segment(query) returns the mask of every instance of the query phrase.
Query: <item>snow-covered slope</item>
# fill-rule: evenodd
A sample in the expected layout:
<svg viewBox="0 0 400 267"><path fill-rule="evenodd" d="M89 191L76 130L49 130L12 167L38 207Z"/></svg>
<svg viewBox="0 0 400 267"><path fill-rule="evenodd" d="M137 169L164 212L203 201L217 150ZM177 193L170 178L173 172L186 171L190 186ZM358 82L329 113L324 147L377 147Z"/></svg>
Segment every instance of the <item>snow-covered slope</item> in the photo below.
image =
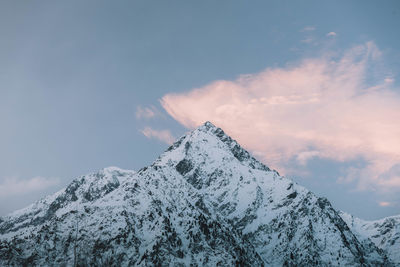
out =
<svg viewBox="0 0 400 267"><path fill-rule="evenodd" d="M347 213L341 212L340 214L352 231L358 235L360 240L368 239L374 242L378 247L387 252L388 257L391 261L400 265L400 215L388 217L380 220L370 221L366 221L355 217Z"/></svg>
<svg viewBox="0 0 400 267"><path fill-rule="evenodd" d="M179 139L151 165L136 172L110 168L104 169L94 174L80 177L72 182L67 188L34 204L0 219L0 265L21 265L25 264L44 265L70 265L76 262L85 265L143 266L149 265L184 266L192 264L196 266L233 266L296 266L391 266L384 251L367 239L362 239L352 232L339 214L326 199L317 197L311 192L267 167L252 157L220 129L208 122Z"/></svg>

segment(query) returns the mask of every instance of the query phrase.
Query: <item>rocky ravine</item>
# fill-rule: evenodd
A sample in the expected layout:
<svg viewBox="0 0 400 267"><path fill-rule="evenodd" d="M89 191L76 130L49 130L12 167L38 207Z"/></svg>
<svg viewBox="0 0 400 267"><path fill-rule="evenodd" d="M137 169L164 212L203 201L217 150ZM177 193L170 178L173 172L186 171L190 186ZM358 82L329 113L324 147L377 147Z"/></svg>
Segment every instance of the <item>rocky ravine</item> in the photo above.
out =
<svg viewBox="0 0 400 267"><path fill-rule="evenodd" d="M381 245L382 238L366 237L354 228L346 216L334 209L327 199L318 197L308 190L259 162L220 129L208 122L179 139L151 165L136 172L112 167L75 179L67 188L33 204L0 219L0 266L27 265L70 265L157 266L314 266L400 266L397 252L398 240L391 245ZM398 237L399 228L396 220L392 236Z"/></svg>

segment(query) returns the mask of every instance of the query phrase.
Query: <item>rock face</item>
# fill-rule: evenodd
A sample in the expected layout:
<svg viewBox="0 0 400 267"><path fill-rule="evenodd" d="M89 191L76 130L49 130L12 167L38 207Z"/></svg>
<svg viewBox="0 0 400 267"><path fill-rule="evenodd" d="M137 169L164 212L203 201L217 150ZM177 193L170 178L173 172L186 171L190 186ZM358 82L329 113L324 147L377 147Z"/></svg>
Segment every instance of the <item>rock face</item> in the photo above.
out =
<svg viewBox="0 0 400 267"><path fill-rule="evenodd" d="M370 240L374 242L379 248L386 252L390 260L400 266L400 216L393 216L385 218L380 220L372 221L366 221L355 217L347 213L341 212L340 214L350 228L357 236L361 240Z"/></svg>
<svg viewBox="0 0 400 267"><path fill-rule="evenodd" d="M391 256L398 247L398 221L394 222L397 237L393 244L393 252L376 240L363 237L343 220L343 216L333 208L327 199L317 197L313 193L259 162L220 129L208 122L179 139L151 165L136 172L112 168L106 168L94 174L78 177L66 189L0 219L0 266L27 265L68 265L153 266L235 266L392 266L400 264L398 258Z"/></svg>

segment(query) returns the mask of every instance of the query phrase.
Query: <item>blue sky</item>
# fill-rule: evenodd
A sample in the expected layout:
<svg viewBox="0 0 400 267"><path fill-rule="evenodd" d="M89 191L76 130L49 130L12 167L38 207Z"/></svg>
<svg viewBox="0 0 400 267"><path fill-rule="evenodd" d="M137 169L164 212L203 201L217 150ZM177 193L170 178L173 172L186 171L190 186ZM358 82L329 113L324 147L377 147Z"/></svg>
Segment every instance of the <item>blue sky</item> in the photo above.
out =
<svg viewBox="0 0 400 267"><path fill-rule="evenodd" d="M398 152L389 148L396 148L400 142L389 133L397 134L399 109L400 37L400 5L398 1L251 1L120 1L112 3L108 1L40 1L5 1L0 4L0 214L5 214L66 186L74 177L110 166L136 170L150 163L165 149L172 138L180 136L203 120L204 108L210 108L207 118L223 128L264 162L320 195L328 197L337 208L366 219L373 219L400 213ZM308 141L292 135L272 135L261 126L258 138L266 144L259 149L249 140L244 123L252 113L241 111L242 101L236 107L233 95L238 94L249 103L263 98L280 105L289 95L268 89L278 75L291 82L297 97L321 94L326 98L331 96L317 90L330 84L329 92L334 92L332 111L326 101L323 107L310 113L321 114L312 125L310 115L293 119L298 110L276 108L274 112L258 118L257 125L271 124L274 120L261 119L269 114L296 127L292 131L310 134ZM354 124L357 131L333 129L330 141L320 141L325 125L321 120L348 120L348 114L353 115L344 127ZM351 98L337 98L336 92L352 91L368 96L352 104ZM204 101L191 111L181 102L190 105L195 87ZM243 117L241 121L234 120L220 110L226 103ZM227 101L215 94L217 80L228 93ZM238 79L244 75L254 82L258 79L266 82L241 83ZM371 122L380 123L378 132L367 127ZM242 93L252 91L250 100ZM301 77L314 77L305 83ZM278 144L272 151L269 142ZM348 109L348 105L356 107L355 111ZM366 114L371 117L370 121L365 121ZM204 102L215 106L199 105ZM257 111L261 106L251 106ZM378 140L388 140L384 145Z"/></svg>

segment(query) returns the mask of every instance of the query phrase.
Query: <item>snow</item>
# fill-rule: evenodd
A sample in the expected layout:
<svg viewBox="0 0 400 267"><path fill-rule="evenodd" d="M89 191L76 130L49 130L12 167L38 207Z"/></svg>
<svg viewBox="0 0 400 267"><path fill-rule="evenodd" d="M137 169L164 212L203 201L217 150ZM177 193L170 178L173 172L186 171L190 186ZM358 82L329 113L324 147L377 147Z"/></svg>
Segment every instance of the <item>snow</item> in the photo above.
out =
<svg viewBox="0 0 400 267"><path fill-rule="evenodd" d="M0 224L0 241L15 249L20 249L35 259L37 265L48 265L47 259L53 263L70 265L73 247L68 240L74 240L77 223L79 227L78 237L83 263L96 265L98 260L117 259L119 265L155 265L162 261L166 264L203 265L215 266L220 262L228 266L233 265L239 260L257 266L263 263L269 266L296 265L321 265L326 266L359 265L361 259L372 265L385 264L384 255L368 240L361 239L358 233L354 233L345 227L345 223L328 201L318 197L308 190L259 162L220 129L208 122L180 138L151 165L136 172L112 167L105 168L95 173L78 177L65 189L26 208L6 216ZM0 249L0 266L3 258L17 266L26 262L18 256L8 254ZM33 243L34 239L42 241L40 247ZM13 240L19 240L16 246ZM49 253L48 247L53 248Z"/></svg>
<svg viewBox="0 0 400 267"><path fill-rule="evenodd" d="M378 247L386 251L390 259L394 262L400 264L400 215L387 217L379 220L369 221L364 220L354 217L354 216L344 212L340 212L340 215L348 225L351 229L354 232L358 235L360 239L365 240L371 240Z"/></svg>

